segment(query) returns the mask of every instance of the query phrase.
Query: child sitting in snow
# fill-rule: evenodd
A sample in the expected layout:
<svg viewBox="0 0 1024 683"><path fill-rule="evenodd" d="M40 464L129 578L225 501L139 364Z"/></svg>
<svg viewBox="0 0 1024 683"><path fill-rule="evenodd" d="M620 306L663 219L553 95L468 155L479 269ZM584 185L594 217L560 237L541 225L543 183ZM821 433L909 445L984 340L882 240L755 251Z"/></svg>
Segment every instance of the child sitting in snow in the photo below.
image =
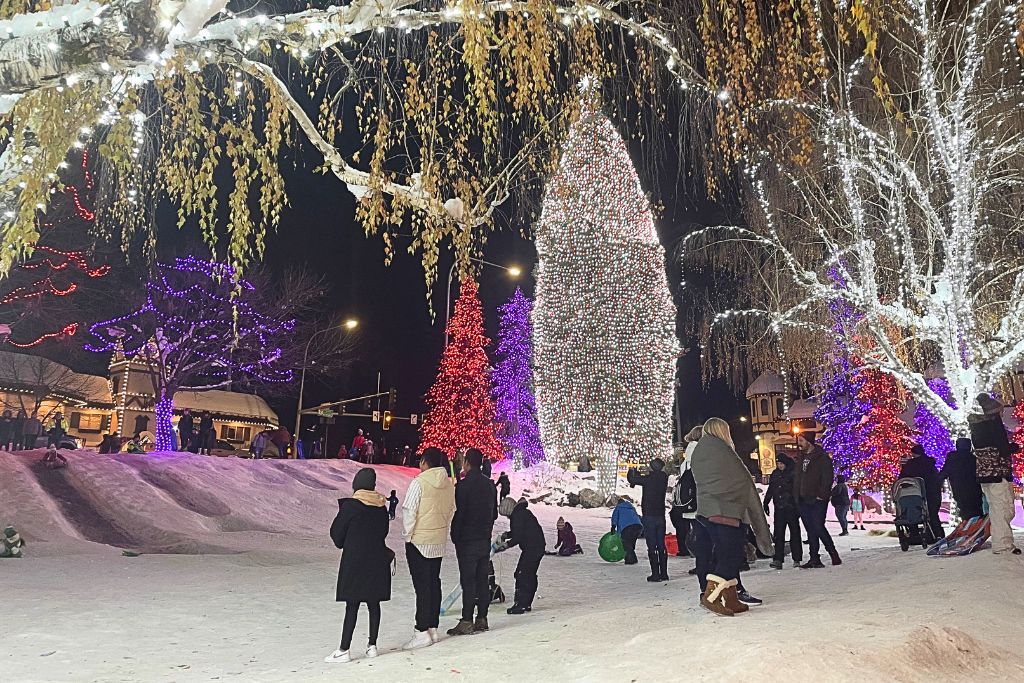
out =
<svg viewBox="0 0 1024 683"><path fill-rule="evenodd" d="M863 523L863 515L865 507L864 501L860 492L859 489L855 489L851 497L850 509L853 515L854 527L856 529L865 530Z"/></svg>
<svg viewBox="0 0 1024 683"><path fill-rule="evenodd" d="M567 522L560 516L556 523L557 531L557 541L555 547L555 552L547 554L562 556L570 556L576 554L583 554L583 550L578 543L571 524Z"/></svg>
<svg viewBox="0 0 1024 683"><path fill-rule="evenodd" d="M0 539L0 558L18 558L22 557L22 547L26 544L14 528L9 526L4 529L3 535Z"/></svg>
<svg viewBox="0 0 1024 683"><path fill-rule="evenodd" d="M68 463L67 459L58 452L56 445L51 445L47 450L42 460L43 464L50 469L58 469L66 467Z"/></svg>

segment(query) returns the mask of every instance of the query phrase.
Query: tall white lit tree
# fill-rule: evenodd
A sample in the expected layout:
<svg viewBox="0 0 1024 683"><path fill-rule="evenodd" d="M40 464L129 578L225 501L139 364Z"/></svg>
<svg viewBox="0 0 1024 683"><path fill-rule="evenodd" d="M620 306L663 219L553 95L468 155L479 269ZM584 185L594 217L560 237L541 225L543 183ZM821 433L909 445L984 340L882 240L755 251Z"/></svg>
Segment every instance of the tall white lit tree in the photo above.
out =
<svg viewBox="0 0 1024 683"><path fill-rule="evenodd" d="M708 355L738 337L731 323L751 325L787 350L820 359L827 343L827 307L838 295L857 315L857 322L844 332L844 343L867 367L893 376L956 435L964 434L977 394L992 390L1024 356L1024 224L1020 221L1024 181L1024 92L1018 43L1022 3L991 0L969 3L897 0L885 3L852 3L870 49L846 62L830 61L834 71L817 92L765 102L745 112L767 126L797 115L806 124L812 145L805 156L791 154L801 138L777 136L794 144L747 144L744 168L751 201L748 225L708 228L689 237L689 253L710 251L757 296L748 296L749 308L722 313L713 325ZM941 366L949 391L944 397L927 383L924 370L934 363ZM838 269L847 286L837 294L828 269Z"/></svg>
<svg viewBox="0 0 1024 683"><path fill-rule="evenodd" d="M623 141L613 124L600 112L597 94L585 88L582 115L571 127L557 170L546 187L541 221L535 230L538 255L536 302L533 310L535 383L541 437L548 459L562 463L575 462L584 454L596 460L602 490L606 495L614 489L617 456L635 464L670 455L674 373L679 346L675 331L675 309L667 283L664 251L657 237L650 206Z"/></svg>

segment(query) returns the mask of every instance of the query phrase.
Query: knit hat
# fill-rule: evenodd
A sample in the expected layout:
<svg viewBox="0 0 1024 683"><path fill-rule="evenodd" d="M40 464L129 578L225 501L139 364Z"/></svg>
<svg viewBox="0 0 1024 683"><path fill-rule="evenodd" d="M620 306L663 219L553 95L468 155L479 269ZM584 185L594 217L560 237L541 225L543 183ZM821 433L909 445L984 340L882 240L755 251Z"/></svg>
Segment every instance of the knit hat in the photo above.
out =
<svg viewBox="0 0 1024 683"><path fill-rule="evenodd" d="M374 469L370 468L361 468L352 481L353 491L366 490L374 491L376 483L376 473Z"/></svg>
<svg viewBox="0 0 1024 683"><path fill-rule="evenodd" d="M518 502L510 496L503 498L499 505L499 513L503 516L510 517Z"/></svg>
<svg viewBox="0 0 1024 683"><path fill-rule="evenodd" d="M1001 415L1003 408L1003 404L989 394L983 393L978 395L977 400L985 416Z"/></svg>
<svg viewBox="0 0 1024 683"><path fill-rule="evenodd" d="M701 425L699 425L691 429L684 438L685 441L690 442L698 442L703 435L703 429Z"/></svg>
<svg viewBox="0 0 1024 683"><path fill-rule="evenodd" d="M665 464L661 458L657 457L650 462L650 465L653 470L660 471L664 468Z"/></svg>
<svg viewBox="0 0 1024 683"><path fill-rule="evenodd" d="M807 442L813 445L816 441L817 436L815 432L811 431L801 432L800 431L799 436L804 438Z"/></svg>
<svg viewBox="0 0 1024 683"><path fill-rule="evenodd" d="M556 523L556 527L559 529L563 529L566 523L563 517L559 517Z"/></svg>

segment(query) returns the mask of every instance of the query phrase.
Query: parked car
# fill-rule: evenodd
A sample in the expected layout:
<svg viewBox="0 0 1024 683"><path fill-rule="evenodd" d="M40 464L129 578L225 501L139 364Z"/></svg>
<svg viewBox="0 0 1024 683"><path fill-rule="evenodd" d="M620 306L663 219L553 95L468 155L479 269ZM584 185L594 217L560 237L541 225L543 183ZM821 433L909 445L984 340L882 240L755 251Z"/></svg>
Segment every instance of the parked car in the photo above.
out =
<svg viewBox="0 0 1024 683"><path fill-rule="evenodd" d="M213 448L211 448L211 455L221 457L251 457L251 454L240 446L223 439L216 439Z"/></svg>
<svg viewBox="0 0 1024 683"><path fill-rule="evenodd" d="M80 445L76 437L65 434L62 438L58 447L59 449L66 450L78 450ZM35 445L26 445L26 449L39 448L46 448L48 443L48 435L42 434L36 437Z"/></svg>

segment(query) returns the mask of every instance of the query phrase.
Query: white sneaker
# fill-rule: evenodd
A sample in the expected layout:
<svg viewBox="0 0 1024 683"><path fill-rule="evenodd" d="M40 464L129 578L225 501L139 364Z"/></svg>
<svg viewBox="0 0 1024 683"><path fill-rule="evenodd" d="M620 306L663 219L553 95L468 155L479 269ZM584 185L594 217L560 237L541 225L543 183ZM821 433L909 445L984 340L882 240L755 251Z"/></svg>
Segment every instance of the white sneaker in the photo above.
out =
<svg viewBox="0 0 1024 683"><path fill-rule="evenodd" d="M378 656L378 651L376 645L369 645L366 650L366 656L369 658L374 658Z"/></svg>
<svg viewBox="0 0 1024 683"><path fill-rule="evenodd" d="M324 662L327 663L347 663L351 661L351 657L349 651L343 651L339 649L334 651L331 655L325 657Z"/></svg>
<svg viewBox="0 0 1024 683"><path fill-rule="evenodd" d="M432 644L436 644L440 640L436 628L428 628L427 632L429 635Z"/></svg>
<svg viewBox="0 0 1024 683"><path fill-rule="evenodd" d="M432 640L428 631L416 631L411 639L403 645L403 650L411 650L418 649L432 645Z"/></svg>

